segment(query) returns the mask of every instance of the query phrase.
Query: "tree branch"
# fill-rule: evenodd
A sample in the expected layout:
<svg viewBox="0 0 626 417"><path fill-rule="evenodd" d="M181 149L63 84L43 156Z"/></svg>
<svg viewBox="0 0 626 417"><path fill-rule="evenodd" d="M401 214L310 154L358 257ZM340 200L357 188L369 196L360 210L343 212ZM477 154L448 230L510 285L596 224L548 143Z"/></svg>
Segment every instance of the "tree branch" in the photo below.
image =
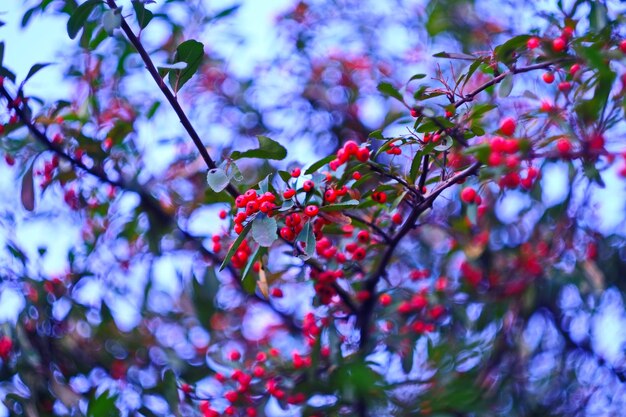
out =
<svg viewBox="0 0 626 417"><path fill-rule="evenodd" d="M138 37L134 33L126 21L124 17L120 15L121 19L121 28L131 43L135 48L141 57L148 71L178 117L184 128L192 140L209 169L214 169L218 167L209 154L206 148L186 114L178 102L177 98L167 86ZM240 193L233 185L229 183L226 190L230 195L236 198ZM114 0L105 0L111 9L116 10L118 7Z"/></svg>

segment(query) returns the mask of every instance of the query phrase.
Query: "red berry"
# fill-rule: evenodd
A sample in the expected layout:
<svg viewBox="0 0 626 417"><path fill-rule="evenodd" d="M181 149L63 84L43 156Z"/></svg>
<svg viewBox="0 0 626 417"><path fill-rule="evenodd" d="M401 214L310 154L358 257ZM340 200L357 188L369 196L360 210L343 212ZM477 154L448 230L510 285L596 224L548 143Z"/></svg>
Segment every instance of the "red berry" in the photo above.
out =
<svg viewBox="0 0 626 417"><path fill-rule="evenodd" d="M542 77L544 82L548 84L550 84L555 81L554 80L555 78L553 73L551 72L545 72Z"/></svg>
<svg viewBox="0 0 626 417"><path fill-rule="evenodd" d="M358 145L355 141L349 140L343 145L343 149L346 155L348 156L352 155L356 155L359 149Z"/></svg>
<svg viewBox="0 0 626 417"><path fill-rule="evenodd" d="M369 161L370 153L370 152L368 148L367 148L364 147L359 149L356 155L357 159L361 162L367 162L368 159Z"/></svg>
<svg viewBox="0 0 626 417"><path fill-rule="evenodd" d="M540 46L540 42L539 38L535 37L532 37L528 39L527 44L527 48L532 50Z"/></svg>
<svg viewBox="0 0 626 417"><path fill-rule="evenodd" d="M514 119L510 117L507 117L501 121L500 128L500 129L504 135L508 136L512 136L514 134L516 127L516 123Z"/></svg>
<svg viewBox="0 0 626 417"><path fill-rule="evenodd" d="M466 187L468 188L464 188L461 192L461 199L464 203L469 204L475 203L474 202L477 195L476 191L472 188L470 187Z"/></svg>
<svg viewBox="0 0 626 417"><path fill-rule="evenodd" d="M578 64L573 64L570 68L570 75L575 76L575 75L581 68L582 67Z"/></svg>
<svg viewBox="0 0 626 417"><path fill-rule="evenodd" d="M313 217L317 215L319 211L319 209L317 206L313 205L309 205L305 207L304 212L308 217Z"/></svg>
<svg viewBox="0 0 626 417"><path fill-rule="evenodd" d="M626 54L626 39L624 40L622 40L619 44L619 49L620 49L622 53Z"/></svg>
<svg viewBox="0 0 626 417"><path fill-rule="evenodd" d="M362 243L369 243L370 239L370 237L369 232L368 232L365 230L360 230L357 235L357 239Z"/></svg>
<svg viewBox="0 0 626 417"><path fill-rule="evenodd" d="M570 90L571 88L571 83L566 81L559 83L558 86L559 91L566 92Z"/></svg>
<svg viewBox="0 0 626 417"><path fill-rule="evenodd" d="M416 118L420 116L420 112L415 108L411 108L410 113L410 115L414 118Z"/></svg>
<svg viewBox="0 0 626 417"><path fill-rule="evenodd" d="M392 222L398 225L402 223L403 220L401 214L397 212L392 215Z"/></svg>
<svg viewBox="0 0 626 417"><path fill-rule="evenodd" d="M546 100L542 100L540 108L540 111L544 112L548 112L552 111L554 107L553 106L550 102Z"/></svg>
<svg viewBox="0 0 626 417"><path fill-rule="evenodd" d="M287 200L287 199L291 199L296 193L296 190L292 189L288 189L283 192L283 198Z"/></svg>
<svg viewBox="0 0 626 417"><path fill-rule="evenodd" d="M325 193L324 197L327 202L331 203L337 200L337 195L336 191L332 189L328 189Z"/></svg>
<svg viewBox="0 0 626 417"><path fill-rule="evenodd" d="M5 163L6 161L7 165L12 166L15 164L15 159L12 155L6 154L5 155Z"/></svg>
<svg viewBox="0 0 626 417"><path fill-rule="evenodd" d="M239 361L241 358L241 354L239 351L235 350L234 350L229 353L229 359L232 361Z"/></svg>
<svg viewBox="0 0 626 417"><path fill-rule="evenodd" d="M573 36L574 32L574 28L567 26L568 27L564 27L561 33L561 37L562 39L567 40L571 38Z"/></svg>
<svg viewBox="0 0 626 417"><path fill-rule="evenodd" d="M389 306L392 302L392 298L389 294L385 293L386 294L382 294L379 296L379 300L380 304L384 307Z"/></svg>
<svg viewBox="0 0 626 417"><path fill-rule="evenodd" d="M293 240L295 237L295 235L292 229L288 227L284 227L280 229L280 236L284 239L288 241L293 241Z"/></svg>
<svg viewBox="0 0 626 417"><path fill-rule="evenodd" d="M227 215L227 211L225 210L221 210L219 213L219 218L223 220L224 219L226 219Z"/></svg>
<svg viewBox="0 0 626 417"><path fill-rule="evenodd" d="M352 175L353 179L357 181L361 179L362 177L362 176L359 171L355 171Z"/></svg>
<svg viewBox="0 0 626 417"><path fill-rule="evenodd" d="M366 254L366 250L362 247L357 247L352 254L352 259L355 260L362 260L365 258Z"/></svg>
<svg viewBox="0 0 626 417"><path fill-rule="evenodd" d="M281 298L283 297L283 293L281 289L276 287L273 287L271 291L271 295L276 298Z"/></svg>
<svg viewBox="0 0 626 417"><path fill-rule="evenodd" d="M303 189L305 192L309 192L314 188L315 184L314 182L310 180L306 180L303 185Z"/></svg>
<svg viewBox="0 0 626 417"><path fill-rule="evenodd" d="M572 150L572 146L568 139L564 138L562 138L557 141L556 147L560 154L565 155L569 154Z"/></svg>
<svg viewBox="0 0 626 417"><path fill-rule="evenodd" d="M295 168L291 171L291 175L294 179L295 178L299 177L301 173L301 169L299 168Z"/></svg>
<svg viewBox="0 0 626 417"><path fill-rule="evenodd" d="M0 359L6 360L8 357L12 349L13 345L11 338L5 335L0 338Z"/></svg>
<svg viewBox="0 0 626 417"><path fill-rule="evenodd" d="M238 397L238 393L235 391L229 391L224 394L224 398L231 403L233 403L237 401Z"/></svg>
<svg viewBox="0 0 626 417"><path fill-rule="evenodd" d="M552 43L553 50L556 52L563 52L566 48L567 44L565 39L564 39L560 37L555 39L554 39Z"/></svg>

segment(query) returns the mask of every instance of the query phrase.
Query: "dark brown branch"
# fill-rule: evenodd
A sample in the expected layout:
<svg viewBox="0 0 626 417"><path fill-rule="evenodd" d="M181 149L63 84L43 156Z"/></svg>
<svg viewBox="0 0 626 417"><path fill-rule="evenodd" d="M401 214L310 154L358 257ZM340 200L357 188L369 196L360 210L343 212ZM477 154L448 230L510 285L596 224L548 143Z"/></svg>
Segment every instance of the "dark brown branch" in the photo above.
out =
<svg viewBox="0 0 626 417"><path fill-rule="evenodd" d="M467 94L461 99L453 103L455 108L459 107L463 104L473 101L476 95L490 87L503 81L508 76L532 71L541 69L545 69L563 61L563 59L548 61L519 68L514 68L491 79Z"/></svg>
<svg viewBox="0 0 626 417"><path fill-rule="evenodd" d="M131 43L135 48L141 57L148 71L165 97L172 108L178 116L181 123L193 142L209 169L217 168L216 164L209 154L206 148L186 114L178 102L177 98L167 86L138 37L134 33L122 15L121 18L121 28ZM235 198L240 194L236 188L232 184L228 184L226 191ZM110 8L116 10L118 7L114 0L106 0Z"/></svg>

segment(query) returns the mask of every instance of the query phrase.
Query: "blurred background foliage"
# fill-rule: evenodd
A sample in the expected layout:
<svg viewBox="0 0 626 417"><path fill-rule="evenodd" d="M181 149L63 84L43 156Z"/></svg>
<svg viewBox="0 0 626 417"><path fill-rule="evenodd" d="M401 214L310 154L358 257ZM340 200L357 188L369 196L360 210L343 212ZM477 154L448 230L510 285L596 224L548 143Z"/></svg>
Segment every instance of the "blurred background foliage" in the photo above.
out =
<svg viewBox="0 0 626 417"><path fill-rule="evenodd" d="M44 76L50 68L37 66L28 74L11 74L11 62L0 62L2 74L30 99L26 108L48 138L101 177L71 165L37 141L21 122L10 123L11 109L1 114L3 131L0 143L12 192L2 207L1 309L16 310L0 328L0 392L7 415L46 416L182 415L355 416L366 406L370 415L489 416L621 416L625 407L625 247L623 86L624 60L614 46L625 34L622 1L517 1L319 0L268 4L197 1L120 2L123 14L162 73L173 72L177 47L189 38L203 42L204 53L196 75L175 93L210 153L243 192L271 173L306 166L338 150L349 140L371 143L373 152L386 144L377 139L405 136L412 125L410 108L448 109L445 90L465 73L468 91L516 65L529 35L554 38L567 26L576 26L576 55L593 73L571 99L528 73L506 87L489 88L473 106L496 104L472 122L475 136L495 131L502 116L514 116L527 139L551 144L571 126L572 136L601 128L609 157L570 159L547 153L534 163L541 175L528 191L497 186L497 169L482 170L480 190L487 212L478 214L459 202L456 193L445 193L399 246L378 291L393 295L392 306L373 309L371 344L360 347L357 323L340 300L321 304L308 270L287 245L275 245L267 261L269 294L261 288L240 283L240 268L218 269L229 244L230 218L220 219L219 211L231 209L235 199L206 187L206 167L112 13L103 3L94 2L77 27L79 4L73 0L32 0L21 3L22 26L35 26L43 14L67 22L74 46L59 51L55 67L61 68L72 95L58 102L41 97L20 80ZM256 135L268 135L289 150L283 161L244 159L231 166L230 153L257 147ZM425 296L436 328L429 334L416 327L421 321L401 313L401 303L416 302L416 294ZM382 152L378 162L414 185L413 159L405 154L396 158ZM346 266L345 290L358 300L364 270ZM384 180L374 175L362 182L364 199ZM396 186L385 184L401 211L405 205ZM562 107L563 113L539 111L542 100ZM440 176L429 177L428 186L436 185L448 170L445 161ZM450 167L468 155L450 151ZM337 227L328 233L339 241L345 231ZM231 402L225 394L240 389L241 397ZM385 247L380 242L369 250L379 255ZM510 50L493 49L511 39ZM288 393L279 397L270 382ZM450 59L432 58L443 50ZM9 41L2 48L21 48ZM387 219L384 230L396 230Z"/></svg>

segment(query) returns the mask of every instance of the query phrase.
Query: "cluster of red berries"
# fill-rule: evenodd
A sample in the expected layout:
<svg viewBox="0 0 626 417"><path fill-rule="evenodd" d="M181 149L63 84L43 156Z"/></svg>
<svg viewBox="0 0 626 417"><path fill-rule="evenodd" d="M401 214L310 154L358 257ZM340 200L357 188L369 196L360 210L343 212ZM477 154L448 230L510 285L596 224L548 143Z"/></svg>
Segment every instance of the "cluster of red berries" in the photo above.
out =
<svg viewBox="0 0 626 417"><path fill-rule="evenodd" d="M302 216L298 213L293 213L285 216L285 226L281 228L279 232L281 237L287 241L292 242L300 233L302 231L304 222L303 223ZM310 207L316 207L314 206L307 206Z"/></svg>
<svg viewBox="0 0 626 417"><path fill-rule="evenodd" d="M43 169L39 169L35 170L34 175L43 177L40 186L44 189L52 180L54 170L58 167L59 163L59 157L54 154L50 160L45 161Z"/></svg>
<svg viewBox="0 0 626 417"><path fill-rule="evenodd" d="M314 289L319 299L321 304L326 305L330 304L336 293L333 285L337 279L344 276L343 270L340 269L334 270L329 269L324 271L320 271L313 269L310 274L315 281Z"/></svg>
<svg viewBox="0 0 626 417"><path fill-rule="evenodd" d="M414 295L408 300L403 301L398 304L397 309L398 313L408 317L408 321L405 327L405 331L409 329L418 334L434 332L436 323L445 313L445 308L439 304L431 306L427 294L428 290L424 288ZM388 294L384 294L379 297L381 305L385 306L391 304L391 298Z"/></svg>
<svg viewBox="0 0 626 417"><path fill-rule="evenodd" d="M425 133L422 140L424 144L429 143L437 143L440 141L441 137L442 136L438 133L432 133L428 132L430 133Z"/></svg>
<svg viewBox="0 0 626 417"><path fill-rule="evenodd" d="M367 162L370 157L370 150L366 147L359 147L357 143L351 140L345 143L342 148L339 149L336 154L336 158L332 160L329 164L330 169L334 171L344 164L349 161L350 157L354 156L358 160L361 162Z"/></svg>
<svg viewBox="0 0 626 417"><path fill-rule="evenodd" d="M240 234L244 228L243 223L247 221L252 216L259 212L266 214L270 216L275 208L276 196L270 192L266 192L259 196L255 189L248 189L245 193L238 196L235 200L235 204L237 208L242 210L237 213L234 218L234 229L235 233Z"/></svg>
<svg viewBox="0 0 626 417"><path fill-rule="evenodd" d="M387 202L387 195L385 192L379 191L377 192L373 192L371 196L373 200L377 202L378 203L383 204Z"/></svg>
<svg viewBox="0 0 626 417"><path fill-rule="evenodd" d="M234 254L231 258L231 262L234 267L239 269L245 267L252 252L246 240L244 239Z"/></svg>
<svg viewBox="0 0 626 417"><path fill-rule="evenodd" d="M388 147L385 152L388 154L393 155L400 155L403 153L402 152L401 148L394 143L390 143Z"/></svg>
<svg viewBox="0 0 626 417"><path fill-rule="evenodd" d="M478 286L482 279L483 275L482 270L465 261L461 262L460 270L462 275L467 282L474 288Z"/></svg>

